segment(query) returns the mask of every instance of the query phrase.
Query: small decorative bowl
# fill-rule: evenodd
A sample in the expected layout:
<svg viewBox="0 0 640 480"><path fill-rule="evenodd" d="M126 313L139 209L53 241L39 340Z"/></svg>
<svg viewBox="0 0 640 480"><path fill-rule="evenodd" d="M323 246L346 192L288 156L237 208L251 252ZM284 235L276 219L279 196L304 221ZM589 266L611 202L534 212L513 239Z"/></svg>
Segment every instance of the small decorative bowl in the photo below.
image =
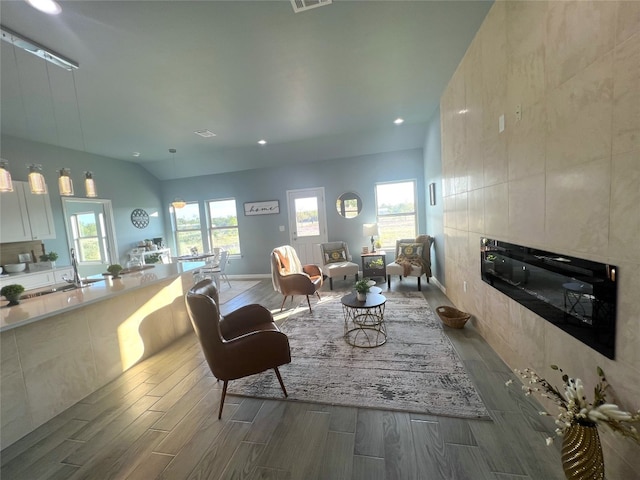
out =
<svg viewBox="0 0 640 480"><path fill-rule="evenodd" d="M24 271L26 267L26 263L18 263L16 264L6 264L4 265L4 269L9 273L16 273Z"/></svg>

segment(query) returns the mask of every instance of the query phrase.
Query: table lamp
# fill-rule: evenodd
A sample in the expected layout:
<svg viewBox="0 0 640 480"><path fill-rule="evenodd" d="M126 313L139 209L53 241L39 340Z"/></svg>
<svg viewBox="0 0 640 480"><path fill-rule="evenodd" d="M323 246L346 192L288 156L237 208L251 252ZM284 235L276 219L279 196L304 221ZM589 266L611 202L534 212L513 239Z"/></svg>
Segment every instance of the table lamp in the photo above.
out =
<svg viewBox="0 0 640 480"><path fill-rule="evenodd" d="M378 233L378 227L377 223L372 223L374 224L364 224L363 227L363 235L372 237L371 238L371 252L375 254L375 249L374 236L379 234Z"/></svg>

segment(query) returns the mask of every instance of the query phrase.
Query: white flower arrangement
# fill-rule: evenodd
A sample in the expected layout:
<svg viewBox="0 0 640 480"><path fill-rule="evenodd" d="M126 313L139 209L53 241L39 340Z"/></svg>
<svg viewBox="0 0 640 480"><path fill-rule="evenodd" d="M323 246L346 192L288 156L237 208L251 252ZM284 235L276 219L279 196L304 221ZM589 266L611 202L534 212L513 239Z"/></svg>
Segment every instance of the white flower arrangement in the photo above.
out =
<svg viewBox="0 0 640 480"><path fill-rule="evenodd" d="M587 401L582 380L578 378L570 378L557 365L551 365L551 369L559 371L562 375L564 390L562 391L551 385L546 379L541 377L533 369L514 370L524 381L522 388L527 396L536 393L542 397L552 400L558 407L559 411L555 418L556 428L555 432L557 436L562 436L570 426L577 424L588 426L596 426L603 425L613 432L630 438L640 445L640 433L631 423L640 422L640 410L634 414L621 410L616 404L606 402L606 391L609 385L601 368L597 367L599 381L594 390L594 398L592 402ZM551 445L554 437L548 437L546 441L547 445ZM514 381L508 380L505 385L511 385ZM548 415L548 412L538 412L542 415Z"/></svg>

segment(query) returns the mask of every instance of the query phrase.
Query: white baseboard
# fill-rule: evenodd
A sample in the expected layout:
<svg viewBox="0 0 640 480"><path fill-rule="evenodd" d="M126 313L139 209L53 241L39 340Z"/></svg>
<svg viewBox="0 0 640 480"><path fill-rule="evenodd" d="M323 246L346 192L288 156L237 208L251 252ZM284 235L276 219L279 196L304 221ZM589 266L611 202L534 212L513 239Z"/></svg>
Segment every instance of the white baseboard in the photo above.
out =
<svg viewBox="0 0 640 480"><path fill-rule="evenodd" d="M445 287L440 283L436 277L431 277L430 280L430 282L434 283L446 296L446 287Z"/></svg>

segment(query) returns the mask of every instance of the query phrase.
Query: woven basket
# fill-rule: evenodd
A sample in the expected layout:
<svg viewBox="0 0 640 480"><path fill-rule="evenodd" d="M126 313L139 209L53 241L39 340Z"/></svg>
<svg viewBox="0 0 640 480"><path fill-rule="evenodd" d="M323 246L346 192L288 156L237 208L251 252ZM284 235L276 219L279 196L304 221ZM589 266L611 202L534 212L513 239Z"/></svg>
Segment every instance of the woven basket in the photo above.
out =
<svg viewBox="0 0 640 480"><path fill-rule="evenodd" d="M463 312L452 307L446 306L440 306L436 308L436 312L440 318L443 323L452 328L462 329L464 326L471 316L470 314Z"/></svg>

